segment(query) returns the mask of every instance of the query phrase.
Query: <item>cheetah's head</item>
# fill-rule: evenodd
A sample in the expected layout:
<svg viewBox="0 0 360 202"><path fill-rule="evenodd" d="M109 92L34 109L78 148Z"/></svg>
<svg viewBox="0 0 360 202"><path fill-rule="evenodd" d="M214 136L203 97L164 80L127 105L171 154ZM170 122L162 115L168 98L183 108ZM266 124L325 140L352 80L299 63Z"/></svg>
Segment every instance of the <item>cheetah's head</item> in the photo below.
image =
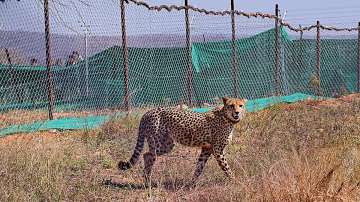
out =
<svg viewBox="0 0 360 202"><path fill-rule="evenodd" d="M236 123L239 122L242 116L245 112L245 105L247 101L246 99L232 98L225 97L223 98L223 102L224 106L223 109L225 113L226 118L227 118L231 121Z"/></svg>

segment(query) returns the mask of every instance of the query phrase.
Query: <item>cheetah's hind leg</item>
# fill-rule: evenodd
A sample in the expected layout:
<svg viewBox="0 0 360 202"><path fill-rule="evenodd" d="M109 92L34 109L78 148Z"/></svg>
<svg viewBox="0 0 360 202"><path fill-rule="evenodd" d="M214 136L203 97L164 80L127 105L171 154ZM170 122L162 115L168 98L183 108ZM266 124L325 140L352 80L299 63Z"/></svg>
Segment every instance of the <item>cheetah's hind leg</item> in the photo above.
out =
<svg viewBox="0 0 360 202"><path fill-rule="evenodd" d="M139 130L137 142L132 155L129 161L120 161L118 164L118 169L121 170L127 170L134 166L137 162L139 158L144 147L146 130L142 123L141 125L140 123L140 128Z"/></svg>
<svg viewBox="0 0 360 202"><path fill-rule="evenodd" d="M174 146L174 142L172 138L171 138L165 133L161 133L159 134L161 135L148 137L147 140L149 147L149 152L148 152L143 155L144 161L144 182L146 187L149 187L150 183L152 187L154 185L156 185L151 182L151 176L152 168L156 160L156 156L160 156L171 152Z"/></svg>

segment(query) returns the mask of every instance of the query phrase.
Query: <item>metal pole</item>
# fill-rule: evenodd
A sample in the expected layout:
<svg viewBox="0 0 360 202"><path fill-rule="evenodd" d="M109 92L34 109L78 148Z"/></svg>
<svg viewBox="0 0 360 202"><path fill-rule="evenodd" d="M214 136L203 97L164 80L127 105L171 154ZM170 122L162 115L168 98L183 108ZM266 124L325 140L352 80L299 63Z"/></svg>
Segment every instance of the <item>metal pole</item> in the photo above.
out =
<svg viewBox="0 0 360 202"><path fill-rule="evenodd" d="M316 26L317 26L317 30L316 47L316 77L318 84L317 94L320 95L321 80L320 75L320 56L321 50L320 33L320 23L318 20Z"/></svg>
<svg viewBox="0 0 360 202"><path fill-rule="evenodd" d="M358 82L357 85L358 83L357 87L358 87L357 89L360 94L360 21L358 24L358 48L357 46L358 52L358 62L357 60L358 66L358 71L357 78Z"/></svg>
<svg viewBox="0 0 360 202"><path fill-rule="evenodd" d="M275 93L278 97L281 93L280 88L280 55L279 30L279 13L278 4L276 4L275 7L275 16L276 14L275 23Z"/></svg>
<svg viewBox="0 0 360 202"><path fill-rule="evenodd" d="M125 11L125 3L124 5L125 0L120 0L121 14L121 18L122 38L122 45L123 55L124 75L124 100L125 110L128 111L130 110L129 97L129 86L128 59L128 50L127 43L126 30Z"/></svg>
<svg viewBox="0 0 360 202"><path fill-rule="evenodd" d="M83 28L84 34L84 39L85 45L84 43L85 49L85 78L86 96L87 98L89 95L89 76L88 59L88 36L90 33L89 28L90 26L85 24L85 23L82 19L81 23L83 24L79 25Z"/></svg>
<svg viewBox="0 0 360 202"><path fill-rule="evenodd" d="M236 30L235 23L234 6L234 0L231 0L231 15L232 33L232 68L233 86L233 95L234 97L238 97L237 80L237 66L236 49Z"/></svg>
<svg viewBox="0 0 360 202"><path fill-rule="evenodd" d="M50 30L49 10L49 5L48 0L44 0L44 7L45 27L45 31L46 51L46 59L47 73L47 77L48 97L48 115L50 120L54 119L53 118L54 96L53 98L53 85L51 67L51 49Z"/></svg>
<svg viewBox="0 0 360 202"><path fill-rule="evenodd" d="M304 39L303 38L303 32L302 27L303 26L299 25L300 31L300 40Z"/></svg>
<svg viewBox="0 0 360 202"><path fill-rule="evenodd" d="M85 31L85 59L86 75L86 95L88 98L89 94L89 75L88 60L88 50L87 48L88 44L88 40L87 31Z"/></svg>
<svg viewBox="0 0 360 202"><path fill-rule="evenodd" d="M191 108L192 104L192 60L191 51L190 32L189 15L188 0L185 0L185 14L186 32L186 38L187 56L187 89L188 99L188 103Z"/></svg>

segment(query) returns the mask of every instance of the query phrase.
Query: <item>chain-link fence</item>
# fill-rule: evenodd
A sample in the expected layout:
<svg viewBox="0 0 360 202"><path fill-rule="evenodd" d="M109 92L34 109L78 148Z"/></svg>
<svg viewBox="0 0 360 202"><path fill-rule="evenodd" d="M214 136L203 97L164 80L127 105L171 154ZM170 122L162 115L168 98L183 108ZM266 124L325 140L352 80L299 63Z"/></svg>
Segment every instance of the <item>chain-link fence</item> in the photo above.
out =
<svg viewBox="0 0 360 202"><path fill-rule="evenodd" d="M185 104L196 106L216 104L221 96L245 97L251 99L300 93L333 97L359 90L359 28L339 28L316 24L307 27L297 28L283 21L278 14L250 13L235 10L223 11L209 11L189 6L153 6L133 0L125 1L90 2L80 1L46 1L32 0L16 2L17 12L6 12L7 3L0 4L7 17L7 23L2 23L0 39L1 43L0 62L0 128L20 123L45 120L52 116L56 118L105 114L137 108ZM46 31L46 10L49 16L49 32ZM45 2L49 3L49 9L44 8ZM49 40L46 40L45 34L49 34Z"/></svg>

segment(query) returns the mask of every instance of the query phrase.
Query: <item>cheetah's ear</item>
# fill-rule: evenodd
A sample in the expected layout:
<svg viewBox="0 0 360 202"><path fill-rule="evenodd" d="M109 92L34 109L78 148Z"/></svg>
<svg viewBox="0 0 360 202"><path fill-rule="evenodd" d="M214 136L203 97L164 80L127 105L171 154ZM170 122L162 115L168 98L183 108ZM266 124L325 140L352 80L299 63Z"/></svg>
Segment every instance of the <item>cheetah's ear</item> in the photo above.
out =
<svg viewBox="0 0 360 202"><path fill-rule="evenodd" d="M227 97L223 97L222 100L223 98L223 104L226 105L227 101L231 98Z"/></svg>

